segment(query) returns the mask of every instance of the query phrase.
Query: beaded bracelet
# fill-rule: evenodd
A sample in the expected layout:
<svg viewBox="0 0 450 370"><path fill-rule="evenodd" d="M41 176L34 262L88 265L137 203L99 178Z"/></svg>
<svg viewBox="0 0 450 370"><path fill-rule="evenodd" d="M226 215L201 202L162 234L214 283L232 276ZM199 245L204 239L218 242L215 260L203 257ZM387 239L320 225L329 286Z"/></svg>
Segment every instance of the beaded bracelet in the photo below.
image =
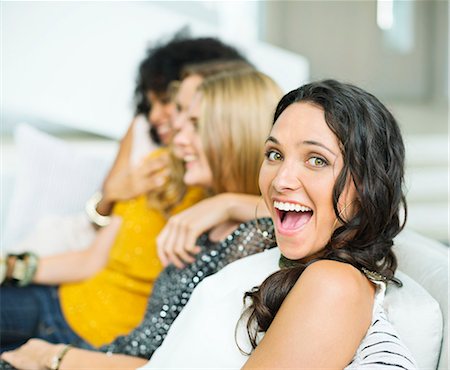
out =
<svg viewBox="0 0 450 370"><path fill-rule="evenodd" d="M26 264L23 275L17 279L18 281L18 286L22 287L25 286L29 285L32 281L36 273L38 265L39 258L35 253L29 252L27 252L22 254L23 258L22 260L19 259L18 261L22 261L26 263ZM14 277L14 272L13 275Z"/></svg>
<svg viewBox="0 0 450 370"><path fill-rule="evenodd" d="M5 270L5 276L4 281L9 282L14 285L21 287L27 286L32 282L37 270L39 258L35 253L30 252L26 252L21 254L8 254L6 257L4 266ZM8 260L12 258L14 261L12 268L8 269Z"/></svg>

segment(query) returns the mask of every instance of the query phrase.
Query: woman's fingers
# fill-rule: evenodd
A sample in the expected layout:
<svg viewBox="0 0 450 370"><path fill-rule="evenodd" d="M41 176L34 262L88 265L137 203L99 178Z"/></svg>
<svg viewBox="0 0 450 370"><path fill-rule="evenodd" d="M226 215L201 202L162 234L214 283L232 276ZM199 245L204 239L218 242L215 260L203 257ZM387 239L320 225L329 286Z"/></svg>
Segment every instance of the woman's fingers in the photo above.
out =
<svg viewBox="0 0 450 370"><path fill-rule="evenodd" d="M189 253L192 253L192 248L187 242L187 237L190 232L190 227L187 225L182 225L179 227L179 231L173 247L173 257L179 261L181 260L183 264L188 264L193 263L196 259ZM175 265L175 261L174 262Z"/></svg>
<svg viewBox="0 0 450 370"><path fill-rule="evenodd" d="M17 369L38 370L44 370L48 368L46 363L50 358L58 349L57 345L53 345L42 340L36 339L32 339L20 347L12 351L5 352L1 355L1 359L9 363Z"/></svg>
<svg viewBox="0 0 450 370"><path fill-rule="evenodd" d="M158 251L158 255L164 266L172 262L177 268L183 268L187 264L194 262L196 257L192 256L200 251L200 250L195 244L198 232L194 226L189 222L190 218L186 218L186 214L182 213L181 214L171 217L157 239Z"/></svg>
<svg viewBox="0 0 450 370"><path fill-rule="evenodd" d="M160 233L157 238L157 253L160 260L163 266L166 267L170 262L169 258L166 251L166 247L169 243L169 240L171 235L171 231L172 229L168 226L170 225L166 225Z"/></svg>

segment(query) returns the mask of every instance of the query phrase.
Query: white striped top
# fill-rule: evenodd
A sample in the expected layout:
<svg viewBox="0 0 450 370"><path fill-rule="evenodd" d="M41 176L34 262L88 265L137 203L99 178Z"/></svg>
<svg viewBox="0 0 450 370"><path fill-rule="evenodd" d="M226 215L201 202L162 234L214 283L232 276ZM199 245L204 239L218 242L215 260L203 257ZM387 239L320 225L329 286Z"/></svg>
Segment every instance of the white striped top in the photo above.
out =
<svg viewBox="0 0 450 370"><path fill-rule="evenodd" d="M344 369L349 370L357 370L402 369L417 369L417 365L409 350L402 342L393 326L388 320L383 307L383 303L386 289L386 285L381 282L372 280L377 286L377 291L374 303L372 319L372 323L366 335L362 341L351 363Z"/></svg>

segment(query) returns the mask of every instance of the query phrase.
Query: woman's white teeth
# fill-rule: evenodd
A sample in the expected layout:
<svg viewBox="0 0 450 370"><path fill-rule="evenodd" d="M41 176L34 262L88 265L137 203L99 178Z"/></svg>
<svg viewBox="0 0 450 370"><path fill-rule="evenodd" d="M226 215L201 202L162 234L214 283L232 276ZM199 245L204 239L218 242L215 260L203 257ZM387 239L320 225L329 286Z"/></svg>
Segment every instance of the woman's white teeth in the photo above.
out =
<svg viewBox="0 0 450 370"><path fill-rule="evenodd" d="M170 126L168 125L162 125L157 128L158 133L164 134L170 131Z"/></svg>
<svg viewBox="0 0 450 370"><path fill-rule="evenodd" d="M188 155L184 157L184 162L190 162L196 160L196 156L194 155Z"/></svg>
<svg viewBox="0 0 450 370"><path fill-rule="evenodd" d="M287 211L304 212L310 211L312 210L308 207L297 204L285 202L274 201L274 206L275 208L283 211Z"/></svg>

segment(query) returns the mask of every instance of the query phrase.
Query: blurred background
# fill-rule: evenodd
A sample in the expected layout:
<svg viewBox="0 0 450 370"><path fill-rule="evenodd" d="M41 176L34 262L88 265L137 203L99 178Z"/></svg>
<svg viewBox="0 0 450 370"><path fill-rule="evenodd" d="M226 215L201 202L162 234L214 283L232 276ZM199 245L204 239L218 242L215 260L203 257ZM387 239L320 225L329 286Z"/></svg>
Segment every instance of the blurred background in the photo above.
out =
<svg viewBox="0 0 450 370"><path fill-rule="evenodd" d="M110 142L121 137L133 117L132 99L136 70L147 48L158 40L167 40L177 31L182 29L194 36L216 36L237 46L253 63L280 83L286 92L307 81L330 77L357 84L377 96L391 109L401 125L407 147L407 185L409 206L408 227L448 244L448 199L449 5L447 0L393 0L317 1L159 1L137 2L1 2L1 112L2 158L1 225L5 223L10 211L8 207L17 185L15 178L20 167L17 148L14 144L14 131L22 121L66 140L85 145L83 149L111 154L115 147Z"/></svg>

